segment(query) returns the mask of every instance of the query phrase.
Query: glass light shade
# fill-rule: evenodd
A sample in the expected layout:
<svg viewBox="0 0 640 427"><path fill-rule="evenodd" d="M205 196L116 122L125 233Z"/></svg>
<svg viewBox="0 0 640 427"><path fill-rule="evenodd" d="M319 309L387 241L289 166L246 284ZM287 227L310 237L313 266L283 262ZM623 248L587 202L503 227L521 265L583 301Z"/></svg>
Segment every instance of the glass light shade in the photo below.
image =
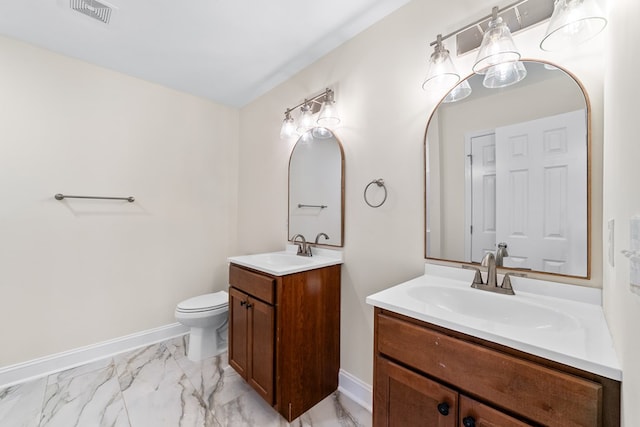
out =
<svg viewBox="0 0 640 427"><path fill-rule="evenodd" d="M283 119L283 121L280 133L280 138L283 139L287 139L293 137L295 134L295 127L294 120L287 111L284 121Z"/></svg>
<svg viewBox="0 0 640 427"><path fill-rule="evenodd" d="M541 49L547 51L560 51L582 43L594 37L605 28L607 21L597 4L594 0L556 0L553 13L551 18L545 35L540 44Z"/></svg>
<svg viewBox="0 0 640 427"><path fill-rule="evenodd" d="M443 100L444 103L449 103L459 101L467 97L472 93L472 89L467 80L464 80L451 90Z"/></svg>
<svg viewBox="0 0 640 427"><path fill-rule="evenodd" d="M519 60L521 56L514 43L509 29L500 16L489 22L488 28L484 35L476 61L472 68L475 73L479 74L483 74L491 67L506 62L515 62Z"/></svg>
<svg viewBox="0 0 640 427"><path fill-rule="evenodd" d="M422 85L424 91L448 89L454 86L460 79L460 77L450 57L449 52L441 44L437 44L430 58L426 77Z"/></svg>
<svg viewBox="0 0 640 427"><path fill-rule="evenodd" d="M310 106L304 105L301 108L301 114L298 121L298 124L296 129L298 133L303 133L313 128L314 126L314 122L313 117Z"/></svg>
<svg viewBox="0 0 640 427"><path fill-rule="evenodd" d="M338 125L340 123L340 119L336 109L336 105L335 101L331 99L328 99L323 102L317 121L317 124L323 127L331 128Z"/></svg>
<svg viewBox="0 0 640 427"><path fill-rule="evenodd" d="M483 81L483 85L488 88L499 88L509 86L519 82L526 77L527 73L525 66L521 61L516 61L514 62L508 62L495 65L486 70L485 76Z"/></svg>

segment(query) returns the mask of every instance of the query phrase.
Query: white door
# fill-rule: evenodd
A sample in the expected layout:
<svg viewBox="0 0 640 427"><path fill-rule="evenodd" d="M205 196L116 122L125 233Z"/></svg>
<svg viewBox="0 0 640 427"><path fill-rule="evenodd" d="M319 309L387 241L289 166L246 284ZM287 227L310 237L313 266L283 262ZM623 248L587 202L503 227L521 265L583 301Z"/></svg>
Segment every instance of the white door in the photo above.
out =
<svg viewBox="0 0 640 427"><path fill-rule="evenodd" d="M497 166L496 173L496 220L499 225L496 231L496 242L506 242L509 256L503 265L569 275L585 275L587 271L587 166L586 115L584 109L528 122L497 128L495 133Z"/></svg>
<svg viewBox="0 0 640 427"><path fill-rule="evenodd" d="M467 222L469 230L466 234L470 239L470 243L466 245L469 250L467 254L471 262L480 262L487 252L495 251L496 233L496 158L495 135L493 131L467 136L468 167L470 165L470 178L471 186L467 190L467 206L471 206Z"/></svg>

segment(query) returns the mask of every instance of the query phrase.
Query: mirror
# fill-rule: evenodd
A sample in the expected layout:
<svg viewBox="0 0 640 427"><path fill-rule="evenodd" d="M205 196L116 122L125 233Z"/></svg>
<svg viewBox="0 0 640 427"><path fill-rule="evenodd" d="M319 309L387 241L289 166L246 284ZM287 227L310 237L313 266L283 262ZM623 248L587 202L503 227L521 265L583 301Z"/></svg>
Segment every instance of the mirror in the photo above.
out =
<svg viewBox="0 0 640 427"><path fill-rule="evenodd" d="M296 234L301 234L310 242L314 242L319 233L325 233L329 238L320 237L318 243L331 246L343 246L344 186L344 155L341 143L330 130L323 128L314 128L301 135L291 153L289 164L289 201L288 240L292 240Z"/></svg>
<svg viewBox="0 0 640 427"><path fill-rule="evenodd" d="M579 83L567 72L548 63L524 61L528 76L517 84L499 89L486 89L482 83L483 75L472 75L465 80L472 88L471 96L455 102L441 102L430 117L425 138L425 202L426 222L425 253L427 258L478 264L487 252L495 252L500 244L506 245L506 257L502 258L504 267L588 278L590 273L589 152L590 148L588 99Z"/></svg>

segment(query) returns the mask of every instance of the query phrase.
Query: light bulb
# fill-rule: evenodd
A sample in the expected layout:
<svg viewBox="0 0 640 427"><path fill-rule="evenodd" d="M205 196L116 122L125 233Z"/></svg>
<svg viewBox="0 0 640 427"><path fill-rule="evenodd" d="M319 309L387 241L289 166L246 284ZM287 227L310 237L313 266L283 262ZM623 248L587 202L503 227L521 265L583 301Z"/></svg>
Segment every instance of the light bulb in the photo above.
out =
<svg viewBox="0 0 640 427"><path fill-rule="evenodd" d="M301 134L314 127L314 122L312 113L311 108L308 104L304 104L301 108L301 114L299 118L298 124L296 129L298 133L302 133Z"/></svg>

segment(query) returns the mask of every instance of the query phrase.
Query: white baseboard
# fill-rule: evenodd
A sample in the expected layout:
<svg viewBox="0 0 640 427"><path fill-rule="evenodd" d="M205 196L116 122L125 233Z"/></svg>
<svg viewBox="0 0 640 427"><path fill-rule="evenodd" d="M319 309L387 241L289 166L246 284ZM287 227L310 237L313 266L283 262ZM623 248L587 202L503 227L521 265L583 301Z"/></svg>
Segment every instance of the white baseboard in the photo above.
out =
<svg viewBox="0 0 640 427"><path fill-rule="evenodd" d="M149 345L189 333L189 328L179 323L174 323L168 325L148 330L106 341L67 351L0 368L0 389L34 379L39 378L64 370L109 357L138 348ZM341 369L339 373L339 391L369 411L372 412L372 387L351 374Z"/></svg>
<svg viewBox="0 0 640 427"><path fill-rule="evenodd" d="M372 387L351 374L341 369L339 370L339 384L338 391L357 403L372 413Z"/></svg>
<svg viewBox="0 0 640 427"><path fill-rule="evenodd" d="M39 378L57 372L98 360L141 347L149 345L188 333L189 328L179 323L174 323L168 325L148 330L106 341L55 354L21 363L0 368L0 388L2 388L33 379Z"/></svg>

